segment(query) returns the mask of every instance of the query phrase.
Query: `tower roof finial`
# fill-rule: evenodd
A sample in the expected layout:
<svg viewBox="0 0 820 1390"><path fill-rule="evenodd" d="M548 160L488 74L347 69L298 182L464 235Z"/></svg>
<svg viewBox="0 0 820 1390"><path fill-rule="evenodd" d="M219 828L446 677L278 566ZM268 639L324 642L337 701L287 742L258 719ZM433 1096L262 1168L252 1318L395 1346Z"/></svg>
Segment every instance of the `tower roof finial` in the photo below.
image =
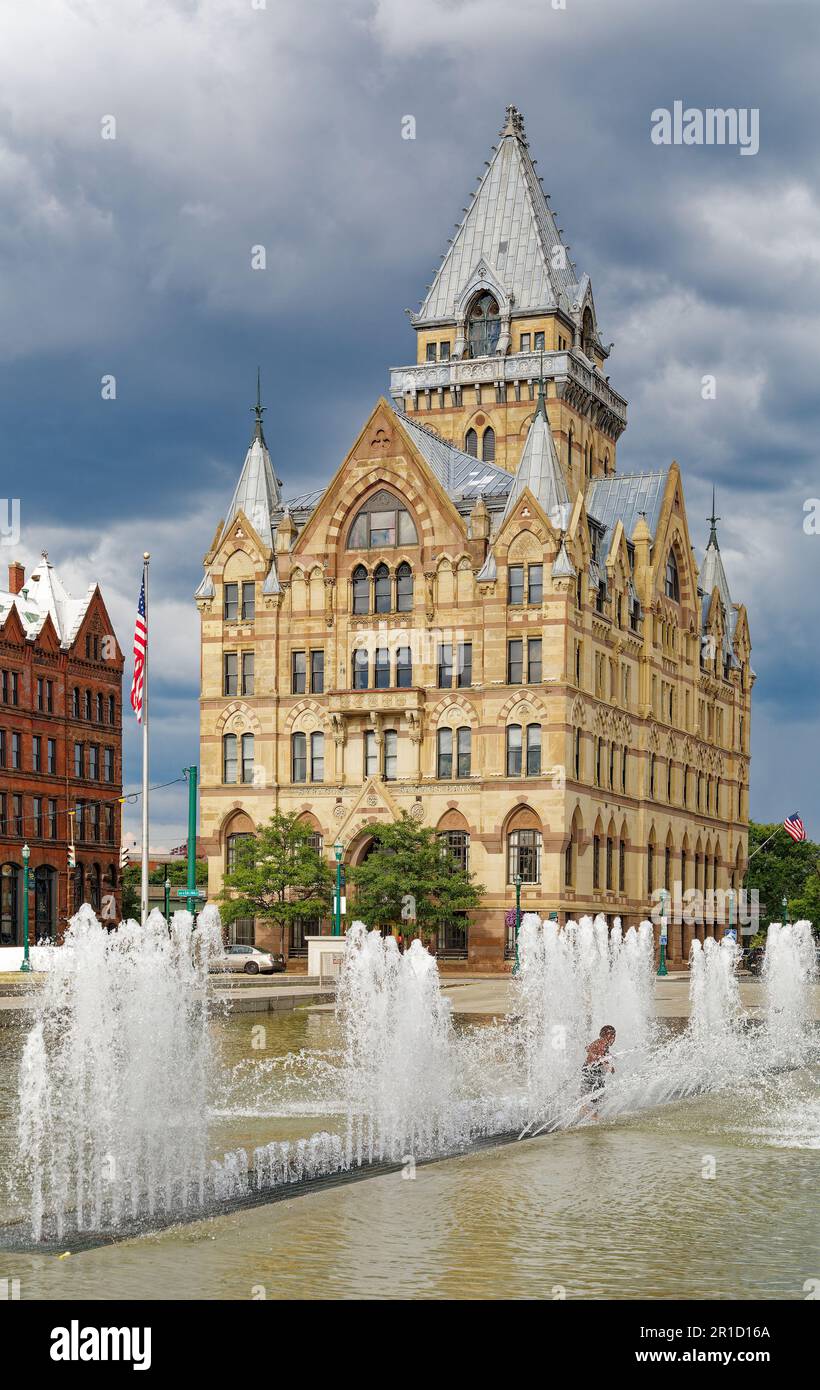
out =
<svg viewBox="0 0 820 1390"><path fill-rule="evenodd" d="M499 133L502 138L511 135L522 140L526 143L524 128L523 116L515 105L510 104L506 107L505 116L505 125Z"/></svg>
<svg viewBox="0 0 820 1390"><path fill-rule="evenodd" d="M710 533L708 546L713 546L719 550L718 536L717 538L716 524L721 518L715 515L715 489L713 484L712 513L708 519L710 523Z"/></svg>
<svg viewBox="0 0 820 1390"><path fill-rule="evenodd" d="M265 444L263 429L263 425L262 416L266 408L261 405L261 374L259 366L257 369L257 393L256 404L253 408L255 415L255 437L263 444Z"/></svg>

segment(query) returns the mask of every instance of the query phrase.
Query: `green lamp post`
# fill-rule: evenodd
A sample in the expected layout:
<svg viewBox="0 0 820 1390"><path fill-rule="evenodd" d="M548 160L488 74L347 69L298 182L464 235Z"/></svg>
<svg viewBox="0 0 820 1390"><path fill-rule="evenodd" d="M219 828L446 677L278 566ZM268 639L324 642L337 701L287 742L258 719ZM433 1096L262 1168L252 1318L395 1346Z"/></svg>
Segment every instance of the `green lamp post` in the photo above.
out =
<svg viewBox="0 0 820 1390"><path fill-rule="evenodd" d="M668 971L666 963L666 953L668 922L666 907L667 892L664 888L661 892L661 913L660 924L661 928L660 937L660 960L657 975L663 977L668 976Z"/></svg>
<svg viewBox="0 0 820 1390"><path fill-rule="evenodd" d="M515 941L515 957L512 974L517 975L520 971L519 948L519 937L521 917L521 908L520 899L522 879L520 873L516 873L514 880L516 895Z"/></svg>
<svg viewBox="0 0 820 1390"><path fill-rule="evenodd" d="M337 841L334 846L334 850L336 862L336 892L334 908L334 915L333 936L341 936L341 874L343 850L343 846L341 842Z"/></svg>
<svg viewBox="0 0 820 1390"><path fill-rule="evenodd" d="M789 924L790 922L788 906L788 901L785 893L782 898L783 918L784 924Z"/></svg>
<svg viewBox="0 0 820 1390"><path fill-rule="evenodd" d="M23 960L20 967L20 972L31 972L32 968L29 953L29 872L30 848L26 842L22 848L23 870L23 943L24 951Z"/></svg>
<svg viewBox="0 0 820 1390"><path fill-rule="evenodd" d="M166 877L164 884L164 913L166 920L166 922L170 924L170 892L171 886L170 879Z"/></svg>

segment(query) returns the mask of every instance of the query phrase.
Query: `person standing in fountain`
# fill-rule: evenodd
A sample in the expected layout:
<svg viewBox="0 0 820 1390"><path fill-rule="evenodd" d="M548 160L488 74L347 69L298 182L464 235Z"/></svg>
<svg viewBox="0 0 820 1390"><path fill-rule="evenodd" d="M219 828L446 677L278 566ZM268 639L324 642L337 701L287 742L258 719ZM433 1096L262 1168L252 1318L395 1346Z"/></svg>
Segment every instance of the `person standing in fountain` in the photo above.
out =
<svg viewBox="0 0 820 1390"><path fill-rule="evenodd" d="M614 1073L614 1067L609 1053L616 1036L616 1029L611 1025L605 1025L601 1030L599 1036L588 1045L585 1062L582 1068L582 1087L584 1095L588 1096L589 1104L583 1104L582 1115L596 1117L596 1111L589 1106L595 1106L601 1099L607 1073Z"/></svg>

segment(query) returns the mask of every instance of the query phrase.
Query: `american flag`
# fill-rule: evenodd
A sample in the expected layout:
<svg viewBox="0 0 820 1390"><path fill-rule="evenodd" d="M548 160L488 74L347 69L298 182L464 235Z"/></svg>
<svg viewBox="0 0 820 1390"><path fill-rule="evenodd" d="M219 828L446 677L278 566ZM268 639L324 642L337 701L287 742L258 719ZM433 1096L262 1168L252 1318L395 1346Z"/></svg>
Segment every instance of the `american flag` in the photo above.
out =
<svg viewBox="0 0 820 1390"><path fill-rule="evenodd" d="M794 841L799 842L806 840L806 833L804 825L798 813L794 813L784 820L784 828Z"/></svg>
<svg viewBox="0 0 820 1390"><path fill-rule="evenodd" d="M147 626L145 606L145 580L144 573L139 597L134 636L134 671L131 692L131 703L136 715L138 722L142 722L145 657L147 642Z"/></svg>

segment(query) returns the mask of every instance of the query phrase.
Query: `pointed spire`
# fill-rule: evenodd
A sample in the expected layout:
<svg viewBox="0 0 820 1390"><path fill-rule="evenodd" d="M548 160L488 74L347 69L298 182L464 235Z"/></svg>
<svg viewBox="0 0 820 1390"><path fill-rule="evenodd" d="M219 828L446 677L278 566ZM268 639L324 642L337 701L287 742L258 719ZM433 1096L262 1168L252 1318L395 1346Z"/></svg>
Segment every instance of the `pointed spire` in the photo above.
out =
<svg viewBox="0 0 820 1390"><path fill-rule="evenodd" d="M257 369L257 393L256 404L252 408L255 413L255 439L259 441L262 445L266 447L264 437L262 416L266 409L261 403L261 374L259 366Z"/></svg>
<svg viewBox="0 0 820 1390"><path fill-rule="evenodd" d="M489 279L502 287L519 313L530 309L546 310L561 303L573 304L579 295L578 279L570 264L554 214L548 204L530 154L522 114L510 104L500 136L456 232L446 250L418 314L413 316L414 325L456 317L462 296ZM500 246L506 247L499 265Z"/></svg>
<svg viewBox="0 0 820 1390"><path fill-rule="evenodd" d="M279 508L281 499L278 482L264 436L262 418L265 408L261 403L261 375L258 368L257 377L257 400L253 410L255 414L255 424L254 435L248 448L240 477L227 512L220 539L225 535L237 513L241 510L254 528L265 545L272 546L274 530L273 513Z"/></svg>
<svg viewBox="0 0 820 1390"><path fill-rule="evenodd" d="M707 548L714 546L715 549L719 550L719 545L717 536L716 525L717 521L721 519L720 517L715 515L715 489L713 484L712 511L712 515L708 519L710 523L710 534Z"/></svg>
<svg viewBox="0 0 820 1390"><path fill-rule="evenodd" d="M542 391L539 397L539 403L532 421L508 497L502 522L512 513L524 489L528 488L553 523L563 529L567 526L570 507L568 492L550 428Z"/></svg>

